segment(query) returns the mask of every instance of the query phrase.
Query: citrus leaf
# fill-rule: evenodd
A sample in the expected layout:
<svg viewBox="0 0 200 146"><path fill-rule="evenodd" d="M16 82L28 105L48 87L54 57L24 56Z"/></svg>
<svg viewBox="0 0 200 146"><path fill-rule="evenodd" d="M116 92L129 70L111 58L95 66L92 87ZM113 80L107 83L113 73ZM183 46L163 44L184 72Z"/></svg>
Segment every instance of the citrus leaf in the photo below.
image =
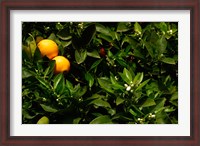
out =
<svg viewBox="0 0 200 146"><path fill-rule="evenodd" d="M93 52L87 52L87 55L94 58L101 58L98 51L96 50L91 51Z"/></svg>
<svg viewBox="0 0 200 146"><path fill-rule="evenodd" d="M64 89L65 85L63 73L61 73L57 75L56 76L53 81L54 82L53 87L54 91L58 93L62 93L62 92Z"/></svg>
<svg viewBox="0 0 200 146"><path fill-rule="evenodd" d="M47 106L43 104L40 104L43 109L47 112L53 112L53 113L57 112L57 109L50 107L52 106Z"/></svg>
<svg viewBox="0 0 200 146"><path fill-rule="evenodd" d="M153 99L149 98L148 97L144 103L143 103L141 107L147 107L151 106L156 105L155 101Z"/></svg>
<svg viewBox="0 0 200 146"><path fill-rule="evenodd" d="M102 59L98 59L100 60L95 61L92 65L90 69L91 70L95 68L101 63Z"/></svg>
<svg viewBox="0 0 200 146"><path fill-rule="evenodd" d="M61 41L61 44L63 48L68 47L70 44L71 46L72 41L71 40L69 41Z"/></svg>
<svg viewBox="0 0 200 146"><path fill-rule="evenodd" d="M50 89L50 87L49 82L45 80L45 79L38 76L34 77L45 87L48 89Z"/></svg>
<svg viewBox="0 0 200 146"><path fill-rule="evenodd" d="M139 85L136 89L135 91L139 90L145 86L150 80L151 79L148 79L146 80Z"/></svg>
<svg viewBox="0 0 200 146"><path fill-rule="evenodd" d="M100 107L103 107L108 108L106 107L110 108L111 108L110 104L107 102L101 99L96 99L94 100L87 105L89 105L93 104Z"/></svg>
<svg viewBox="0 0 200 146"><path fill-rule="evenodd" d="M75 91L73 95L75 98L79 98L83 96L87 91L87 86L83 86L85 87L79 87L77 91L76 92Z"/></svg>
<svg viewBox="0 0 200 146"><path fill-rule="evenodd" d="M123 73L125 77L126 77L129 82L129 84L132 80L132 76L130 72L125 68L124 67Z"/></svg>
<svg viewBox="0 0 200 146"><path fill-rule="evenodd" d="M117 97L116 102L116 104L117 106L123 103L125 100L119 97Z"/></svg>
<svg viewBox="0 0 200 146"><path fill-rule="evenodd" d="M88 72L85 74L85 78L88 82L89 83L89 87L92 87L94 83L94 77Z"/></svg>
<svg viewBox="0 0 200 146"><path fill-rule="evenodd" d="M119 22L117 28L117 32L125 32L129 30L130 30L130 26L129 28L130 24L129 22Z"/></svg>
<svg viewBox="0 0 200 146"><path fill-rule="evenodd" d="M45 71L44 74L44 78L54 70L55 62L55 60L51 60L53 61L50 61L49 66Z"/></svg>
<svg viewBox="0 0 200 146"><path fill-rule="evenodd" d="M69 30L70 29L66 28L61 30L57 33L58 38L62 39L63 40L70 40L72 37L69 32Z"/></svg>
<svg viewBox="0 0 200 146"><path fill-rule="evenodd" d="M80 64L84 62L87 56L87 50L83 49L79 49L81 50L75 50L75 59L78 65L79 64Z"/></svg>
<svg viewBox="0 0 200 146"><path fill-rule="evenodd" d="M106 115L101 115L103 116L99 116L91 121L90 124L112 124L112 119L111 121L110 116Z"/></svg>
<svg viewBox="0 0 200 146"><path fill-rule="evenodd" d="M161 54L165 52L167 46L167 42L164 36L161 36L157 41L155 45L157 49L159 55L160 54Z"/></svg>
<svg viewBox="0 0 200 146"><path fill-rule="evenodd" d="M136 32L140 32L141 34L142 30L142 29L139 23L137 21L134 25L134 31Z"/></svg>
<svg viewBox="0 0 200 146"><path fill-rule="evenodd" d="M134 79L133 82L133 84L134 86L140 84L142 82L143 78L143 73L137 73L137 74Z"/></svg>
<svg viewBox="0 0 200 146"><path fill-rule="evenodd" d="M22 77L23 79L33 76L35 76L35 73L25 68L22 68Z"/></svg>
<svg viewBox="0 0 200 146"><path fill-rule="evenodd" d="M161 60L161 61L167 64L174 64L172 65L176 64L175 60L172 58L167 57L162 59Z"/></svg>
<svg viewBox="0 0 200 146"><path fill-rule="evenodd" d="M101 88L102 88L107 91L111 93L115 93L114 92L112 89L112 85L108 78L101 77L103 78L99 78L97 79L99 84L100 84Z"/></svg>

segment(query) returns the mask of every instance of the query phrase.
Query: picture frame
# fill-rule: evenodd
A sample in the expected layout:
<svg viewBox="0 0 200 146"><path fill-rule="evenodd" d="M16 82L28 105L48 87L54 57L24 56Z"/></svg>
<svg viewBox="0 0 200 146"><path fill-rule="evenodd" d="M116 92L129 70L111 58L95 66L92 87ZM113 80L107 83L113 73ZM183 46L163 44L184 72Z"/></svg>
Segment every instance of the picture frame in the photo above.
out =
<svg viewBox="0 0 200 146"><path fill-rule="evenodd" d="M198 80L199 72L199 51L200 47L199 32L200 18L199 14L200 0L184 0L180 1L176 0L172 1L164 0L161 1L157 0L153 1L143 0L126 0L122 1L118 0L112 0L108 1L104 0L99 1L85 0L84 1L78 0L73 1L71 0L65 1L59 0L55 2L50 0L48 2L39 0L32 1L18 0L6 0L1 2L1 55L2 53L1 62L1 68L0 72L1 80L0 96L1 100L1 112L0 129L1 133L0 136L1 141L0 145L14 145L82 145L80 146L89 145L139 145L157 146L163 145L170 146L168 145L187 146L196 146L200 145L199 135L200 129L200 125L199 106L200 102L199 97L199 84ZM190 37L191 50L190 61L190 92L191 96L190 101L190 136L33 136L10 136L10 129L11 131L10 122L10 80L10 32L10 11L13 10L94 10L99 10L167 10L190 10L190 32L191 30Z"/></svg>

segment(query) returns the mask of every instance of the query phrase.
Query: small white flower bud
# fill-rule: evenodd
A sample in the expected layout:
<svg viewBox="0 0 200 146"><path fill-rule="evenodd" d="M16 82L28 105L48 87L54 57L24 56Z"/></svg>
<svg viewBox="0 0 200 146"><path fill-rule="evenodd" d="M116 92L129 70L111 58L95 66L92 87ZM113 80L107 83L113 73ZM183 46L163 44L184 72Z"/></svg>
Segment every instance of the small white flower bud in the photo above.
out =
<svg viewBox="0 0 200 146"><path fill-rule="evenodd" d="M131 86L128 86L126 89L126 91L130 91L131 90Z"/></svg>

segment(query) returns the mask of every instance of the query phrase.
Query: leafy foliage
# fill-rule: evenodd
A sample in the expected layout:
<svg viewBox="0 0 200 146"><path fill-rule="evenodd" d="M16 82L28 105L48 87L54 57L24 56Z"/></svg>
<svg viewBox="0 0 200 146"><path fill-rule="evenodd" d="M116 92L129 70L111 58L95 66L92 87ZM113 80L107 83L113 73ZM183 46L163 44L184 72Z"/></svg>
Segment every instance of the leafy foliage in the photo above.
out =
<svg viewBox="0 0 200 146"><path fill-rule="evenodd" d="M92 22L24 22L22 25L22 78L22 97L23 101L22 112L23 124L29 124L36 123L42 116L47 116L52 124L116 124L174 124L178 123L178 24L170 22L111 22L100 22L96 23ZM68 58L71 64L71 69L69 73L54 74L55 61L50 60L46 57L41 57L39 49L37 47L37 36L54 40L59 45L59 54Z"/></svg>

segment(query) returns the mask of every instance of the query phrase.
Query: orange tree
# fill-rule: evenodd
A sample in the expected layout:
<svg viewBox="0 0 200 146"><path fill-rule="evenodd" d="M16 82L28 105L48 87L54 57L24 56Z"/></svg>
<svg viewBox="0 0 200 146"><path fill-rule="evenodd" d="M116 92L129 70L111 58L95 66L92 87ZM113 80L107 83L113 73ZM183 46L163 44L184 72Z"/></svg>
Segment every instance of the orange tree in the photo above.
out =
<svg viewBox="0 0 200 146"><path fill-rule="evenodd" d="M109 123L118 124L162 124L160 123L171 124L178 123L178 23L166 22L97 22L26 22L22 24L22 118L24 124L32 124L41 123L40 120L43 116L49 120L45 123L56 124L105 124ZM57 73L55 72L56 66L56 59L43 54L38 47L42 39L52 40L54 46L58 45L58 51L53 57L58 55L67 58L67 62L61 62L61 68L65 69ZM42 49L47 52L51 47L46 46Z"/></svg>

